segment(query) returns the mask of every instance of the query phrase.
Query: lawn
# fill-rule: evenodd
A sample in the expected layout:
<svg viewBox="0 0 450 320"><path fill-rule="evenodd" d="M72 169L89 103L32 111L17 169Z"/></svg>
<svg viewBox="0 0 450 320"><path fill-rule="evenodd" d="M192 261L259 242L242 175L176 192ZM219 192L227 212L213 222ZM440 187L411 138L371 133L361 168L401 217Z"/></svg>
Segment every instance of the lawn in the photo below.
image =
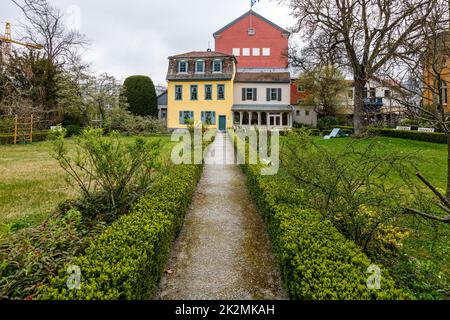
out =
<svg viewBox="0 0 450 320"><path fill-rule="evenodd" d="M409 230L410 235L405 242L397 263L391 267L391 272L401 286L410 288L419 299L445 299L450 297L450 227L441 223L432 222L414 216L406 215L398 218L398 225ZM382 152L391 153L401 153L411 155L413 163L421 173L435 185L444 190L446 186L447 172L447 145L393 138L380 137L378 138L364 141L360 144L368 144L374 141L382 146ZM330 150L337 152L345 147L350 138L327 140L317 138L318 143ZM405 185L405 190L409 189Z"/></svg>
<svg viewBox="0 0 450 320"><path fill-rule="evenodd" d="M52 142L38 142L33 144L19 145L0 145L0 238L15 228L36 224L41 221L56 208L58 204L67 199L73 198L78 195L78 190L68 185L65 179L65 174L51 155ZM167 158L170 154L172 147L169 136L146 138L155 140L160 139L164 142L161 153L162 157ZM67 138L67 145L69 149L75 147L75 141ZM134 138L124 137L128 142Z"/></svg>

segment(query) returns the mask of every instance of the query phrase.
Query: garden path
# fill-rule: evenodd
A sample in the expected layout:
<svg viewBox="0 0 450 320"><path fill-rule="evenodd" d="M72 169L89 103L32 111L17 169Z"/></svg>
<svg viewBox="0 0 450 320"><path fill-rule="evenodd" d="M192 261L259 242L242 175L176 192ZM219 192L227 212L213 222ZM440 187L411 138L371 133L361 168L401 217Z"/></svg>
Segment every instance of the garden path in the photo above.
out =
<svg viewBox="0 0 450 320"><path fill-rule="evenodd" d="M287 299L273 254L269 238L263 222L254 205L246 188L244 176L237 165L234 165L234 152L230 137L224 133L218 133L207 155L203 176L195 194L182 231L173 248L171 257L155 298L162 300L206 300Z"/></svg>

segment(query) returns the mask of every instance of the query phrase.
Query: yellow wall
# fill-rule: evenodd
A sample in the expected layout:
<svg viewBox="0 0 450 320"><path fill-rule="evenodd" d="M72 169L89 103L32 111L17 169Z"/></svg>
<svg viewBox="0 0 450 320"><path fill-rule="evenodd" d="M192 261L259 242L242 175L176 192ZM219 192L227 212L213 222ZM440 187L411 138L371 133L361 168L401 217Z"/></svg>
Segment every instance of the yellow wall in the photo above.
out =
<svg viewBox="0 0 450 320"><path fill-rule="evenodd" d="M424 105L432 105L434 100L434 92L431 90L426 88L436 87L435 86L435 75L430 69L429 71L425 71L425 83L426 83L424 95ZM450 112L450 59L447 59L446 64L442 71L440 75L442 80L446 82L447 84L447 88L448 92L446 112Z"/></svg>
<svg viewBox="0 0 450 320"><path fill-rule="evenodd" d="M207 126L210 128L214 128L218 129L219 125L219 116L227 116L227 128L232 128L232 108L234 99L233 94L233 80L227 81L169 81L168 86L168 128L173 129L186 128L186 125L180 125L179 120L179 111L190 111L194 112L194 121L196 125L201 124L201 111L212 111L216 112L216 125ZM183 100L179 101L175 101L175 85L183 85ZM221 84L225 85L225 100L217 100L217 85ZM198 85L198 100L192 101L190 99L190 85ZM205 85L212 85L212 100L205 100Z"/></svg>

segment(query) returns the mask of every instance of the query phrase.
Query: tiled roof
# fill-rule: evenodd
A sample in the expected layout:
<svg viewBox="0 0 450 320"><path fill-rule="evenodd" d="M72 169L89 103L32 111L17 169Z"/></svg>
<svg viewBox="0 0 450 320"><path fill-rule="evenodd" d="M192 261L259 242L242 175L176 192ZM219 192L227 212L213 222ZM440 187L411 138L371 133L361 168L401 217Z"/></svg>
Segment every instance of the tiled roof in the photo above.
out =
<svg viewBox="0 0 450 320"><path fill-rule="evenodd" d="M290 32L274 23L271 21L252 10L250 10L224 27L214 33L213 36L216 37L244 18L250 15L251 14L266 22L282 32L283 34L290 35Z"/></svg>
<svg viewBox="0 0 450 320"><path fill-rule="evenodd" d="M172 58L196 58L194 59L203 58L210 58L229 57L233 57L235 56L219 52L211 51L192 51L194 52L190 52L173 56L169 57Z"/></svg>
<svg viewBox="0 0 450 320"><path fill-rule="evenodd" d="M273 73L264 72L254 73L250 73L244 72L246 73L236 73L235 82L253 82L276 83L290 83L291 81L291 77L289 72Z"/></svg>

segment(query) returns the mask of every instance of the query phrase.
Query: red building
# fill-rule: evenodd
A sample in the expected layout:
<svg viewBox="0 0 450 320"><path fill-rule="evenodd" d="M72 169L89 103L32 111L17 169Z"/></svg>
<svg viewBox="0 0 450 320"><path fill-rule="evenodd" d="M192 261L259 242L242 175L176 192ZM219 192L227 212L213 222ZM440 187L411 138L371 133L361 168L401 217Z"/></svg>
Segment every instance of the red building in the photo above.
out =
<svg viewBox="0 0 450 320"><path fill-rule="evenodd" d="M216 51L236 56L239 68L288 68L288 62L287 53L290 34L291 33L251 10L218 31L214 33Z"/></svg>
<svg viewBox="0 0 450 320"><path fill-rule="evenodd" d="M303 87L302 86L297 84L295 79L293 79L291 83L291 104L293 105L297 105L302 103L306 96L306 93Z"/></svg>

